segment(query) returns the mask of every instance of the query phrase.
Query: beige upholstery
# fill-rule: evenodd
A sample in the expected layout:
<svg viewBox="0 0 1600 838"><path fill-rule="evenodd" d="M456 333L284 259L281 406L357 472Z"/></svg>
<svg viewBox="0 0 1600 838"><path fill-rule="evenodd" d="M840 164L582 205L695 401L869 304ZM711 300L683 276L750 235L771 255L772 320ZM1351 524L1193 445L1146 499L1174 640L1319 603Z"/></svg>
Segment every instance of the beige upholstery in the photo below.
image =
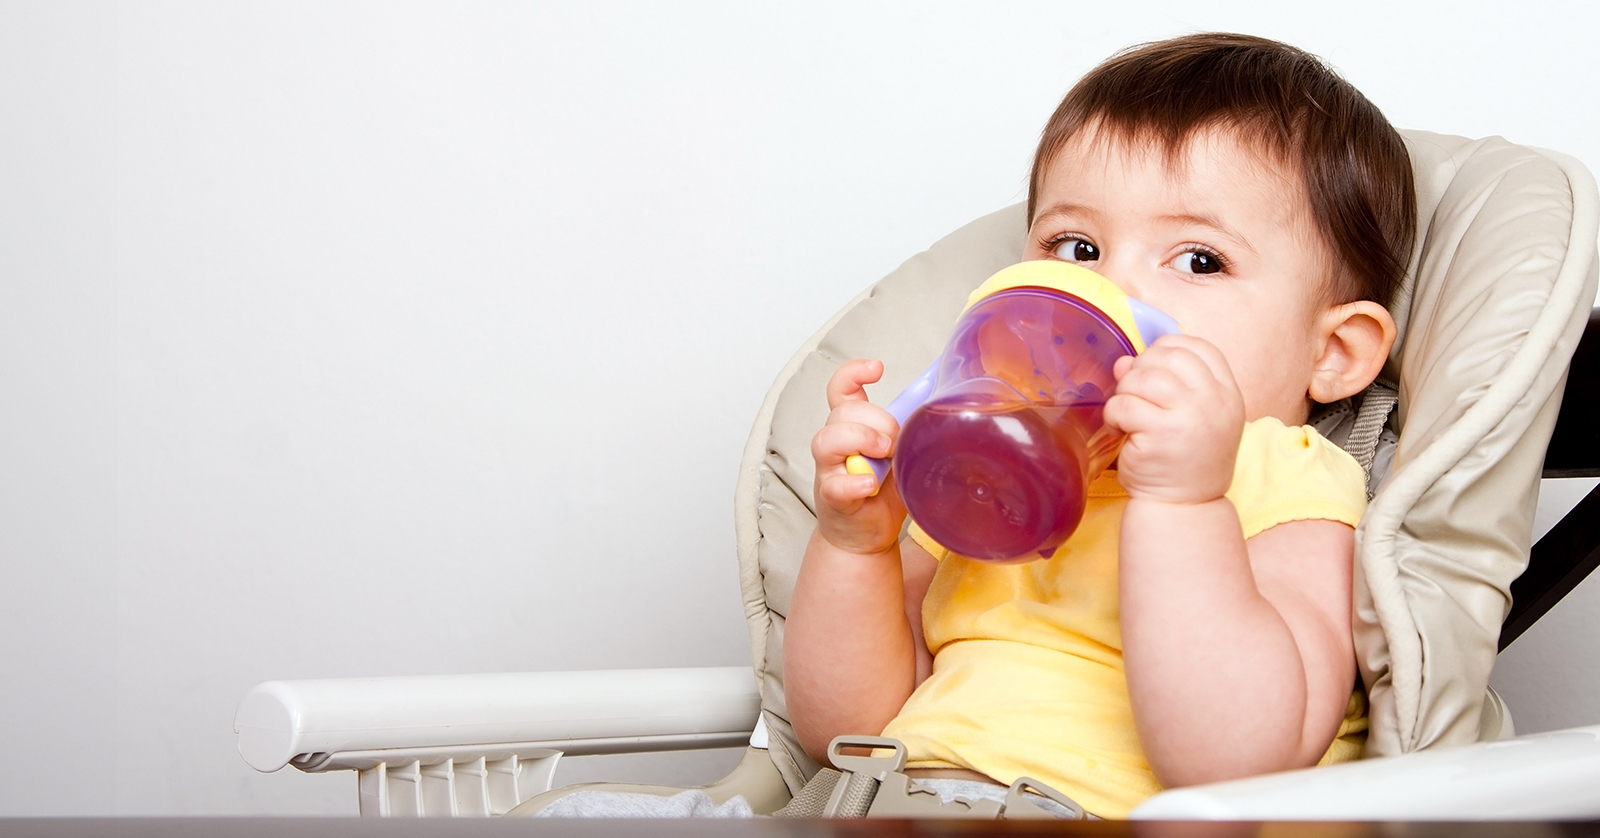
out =
<svg viewBox="0 0 1600 838"><path fill-rule="evenodd" d="M1555 421L1566 365L1579 339L1595 292L1595 185L1582 166L1493 138L1474 141L1412 131L1407 137L1417 175L1421 227L1410 292L1392 307L1402 331L1385 375L1399 382L1399 443L1393 471L1358 529L1357 650L1373 708L1368 754L1387 755L1476 741L1501 624L1510 607L1509 586L1525 567L1544 451Z"/></svg>
<svg viewBox="0 0 1600 838"><path fill-rule="evenodd" d="M1372 754L1389 754L1476 740L1500 624L1509 606L1509 585L1525 566L1542 453L1554 422L1565 366L1580 333L1595 287L1595 189L1582 166L1565 168L1549 156L1493 138L1479 141L1408 132L1418 177L1421 227L1412 280L1394 308L1402 333L1385 375L1401 389L1393 470L1360 529L1356 638L1361 669L1373 695ZM1023 207L1013 206L973 222L912 259L852 302L795 355L770 391L746 449L736 500L741 581L773 761L792 792L818 768L799 748L787 720L782 671L783 624L804 546L813 525L810 438L827 416L822 386L838 363L853 357L880 357L886 364L885 380L870 391L875 401L887 401L935 357L968 292L991 273L1020 259L1025 229Z"/></svg>

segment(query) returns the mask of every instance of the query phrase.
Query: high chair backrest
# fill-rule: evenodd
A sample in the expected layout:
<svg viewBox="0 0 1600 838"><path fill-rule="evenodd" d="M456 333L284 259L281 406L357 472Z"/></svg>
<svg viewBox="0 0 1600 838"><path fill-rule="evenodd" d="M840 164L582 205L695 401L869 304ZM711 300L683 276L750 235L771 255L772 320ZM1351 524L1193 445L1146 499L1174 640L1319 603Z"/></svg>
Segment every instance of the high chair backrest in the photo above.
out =
<svg viewBox="0 0 1600 838"><path fill-rule="evenodd" d="M1401 334L1383 374L1401 396L1389 427L1400 435L1392 464L1357 534L1356 649L1373 705L1368 753L1384 755L1476 740L1501 622L1509 607L1509 586L1526 564L1542 456L1555 418L1566 366L1596 292L1596 187L1585 169L1568 159L1490 138L1483 141L1406 131L1418 185L1419 239L1405 286L1391 307ZM978 219L931 246L851 301L792 357L769 392L746 445L735 499L742 589L771 755L793 792L818 768L801 750L788 723L782 673L784 622L804 548L814 524L810 439L828 415L823 386L839 363L858 356L882 359L885 379L868 390L874 401L888 401L938 354L968 293L990 274L1021 259L1026 227L1025 210L1020 204Z"/></svg>

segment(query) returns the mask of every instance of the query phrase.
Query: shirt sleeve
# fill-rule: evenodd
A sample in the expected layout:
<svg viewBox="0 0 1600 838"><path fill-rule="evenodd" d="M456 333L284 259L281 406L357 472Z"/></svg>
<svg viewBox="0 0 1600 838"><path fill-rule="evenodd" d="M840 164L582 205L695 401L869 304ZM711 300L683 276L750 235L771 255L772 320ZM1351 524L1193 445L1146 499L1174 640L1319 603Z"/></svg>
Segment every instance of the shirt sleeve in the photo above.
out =
<svg viewBox="0 0 1600 838"><path fill-rule="evenodd" d="M933 539L913 520L908 529L907 536L917 544L927 551L932 557L941 562L949 555L949 551Z"/></svg>
<svg viewBox="0 0 1600 838"><path fill-rule="evenodd" d="M1247 423L1242 437L1233 481L1227 494L1237 510L1247 539L1279 524L1300 520L1332 520L1356 527L1366 507L1365 477L1355 459L1309 426L1287 427L1276 419L1268 418Z"/></svg>

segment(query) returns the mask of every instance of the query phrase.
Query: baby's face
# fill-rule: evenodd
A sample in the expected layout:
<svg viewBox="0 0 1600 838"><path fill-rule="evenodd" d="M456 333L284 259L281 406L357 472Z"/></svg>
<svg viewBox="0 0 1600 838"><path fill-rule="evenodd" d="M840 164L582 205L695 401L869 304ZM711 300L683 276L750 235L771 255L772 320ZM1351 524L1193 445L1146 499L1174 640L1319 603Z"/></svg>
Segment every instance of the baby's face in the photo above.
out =
<svg viewBox="0 0 1600 838"><path fill-rule="evenodd" d="M1333 262L1312 220L1311 209L1298 177L1223 130L1195 136L1177 162L1170 166L1162 148L1142 149L1116 139L1095 143L1090 132L1081 132L1051 163L1042 177L1025 258L1074 261L1101 273L1129 294L1172 315L1187 332L1214 343L1227 359L1243 395L1248 420L1272 415L1291 425L1304 422L1309 408L1307 391L1317 350L1313 327L1326 307L1322 300Z"/></svg>

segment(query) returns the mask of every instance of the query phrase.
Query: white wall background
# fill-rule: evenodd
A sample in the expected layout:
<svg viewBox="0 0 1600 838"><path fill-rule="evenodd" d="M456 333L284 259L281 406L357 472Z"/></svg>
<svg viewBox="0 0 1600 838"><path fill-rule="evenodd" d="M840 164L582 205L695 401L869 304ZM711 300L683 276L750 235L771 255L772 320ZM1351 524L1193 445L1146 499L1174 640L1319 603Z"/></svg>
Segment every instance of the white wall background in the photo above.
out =
<svg viewBox="0 0 1600 838"><path fill-rule="evenodd" d="M1600 9L1578 2L1384 2L1321 4L1210 2L824 5L509 3L0 3L0 691L0 814L354 813L353 776L255 775L234 753L232 710L251 684L273 678L736 663L748 660L734 572L730 499L741 442L767 385L795 345L855 292L949 230L1021 197L1031 147L1048 113L1075 77L1120 46L1201 29L1233 29L1284 39L1327 57L1402 126L1511 139L1566 150L1600 169L1600 73L1591 57ZM1578 635L1541 640L1510 698L1523 723L1600 722L1595 687L1600 589L1564 606ZM648 759L622 769L672 775Z"/></svg>

